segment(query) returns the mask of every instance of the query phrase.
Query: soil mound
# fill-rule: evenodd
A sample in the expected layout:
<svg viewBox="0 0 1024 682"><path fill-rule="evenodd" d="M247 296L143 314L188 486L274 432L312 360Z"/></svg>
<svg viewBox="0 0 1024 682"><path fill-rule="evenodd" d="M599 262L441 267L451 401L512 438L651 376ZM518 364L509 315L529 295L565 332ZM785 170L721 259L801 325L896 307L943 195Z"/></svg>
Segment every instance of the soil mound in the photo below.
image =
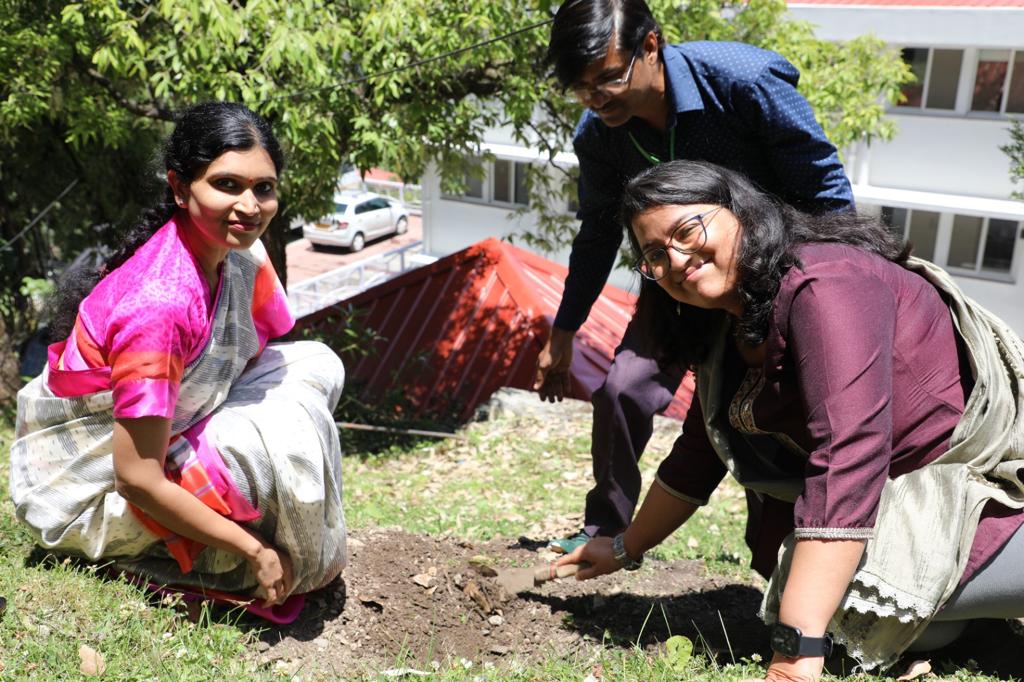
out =
<svg viewBox="0 0 1024 682"><path fill-rule="evenodd" d="M689 636L698 647L725 660L767 654L767 629L755 616L762 595L757 588L706 574L700 561L647 562L641 571L618 573L582 583L571 578L549 583L515 596L505 593L493 576L493 569L527 566L544 562L537 550L541 543L525 539L472 544L463 541L415 535L396 530L355 530L350 537L350 562L343 579L312 597L300 621L286 628L263 631L260 657L292 672L344 677L406 666L431 671L431 662L465 659L477 665L512 659L523 661L583 652L591 646L654 647L675 633Z"/></svg>

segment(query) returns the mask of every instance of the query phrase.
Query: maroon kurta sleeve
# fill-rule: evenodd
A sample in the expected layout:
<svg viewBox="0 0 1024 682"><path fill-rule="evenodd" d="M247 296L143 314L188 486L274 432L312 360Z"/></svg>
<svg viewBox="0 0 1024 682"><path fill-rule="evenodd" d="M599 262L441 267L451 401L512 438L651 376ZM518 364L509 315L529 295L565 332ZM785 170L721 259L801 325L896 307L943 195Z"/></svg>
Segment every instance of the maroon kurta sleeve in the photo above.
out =
<svg viewBox="0 0 1024 682"><path fill-rule="evenodd" d="M708 438L699 399L695 392L685 419L681 435L675 441L671 452L662 462L659 467L656 480L661 487L674 496L697 505L707 504L711 494L721 481L727 472L726 468L715 452Z"/></svg>
<svg viewBox="0 0 1024 682"><path fill-rule="evenodd" d="M892 447L893 360L897 305L894 290L873 271L847 261L832 261L788 272L777 299L776 321L793 360L798 387L803 398L808 430L813 445L806 467L805 489L795 503L794 519L797 538L864 539L871 537L881 494L890 466Z"/></svg>

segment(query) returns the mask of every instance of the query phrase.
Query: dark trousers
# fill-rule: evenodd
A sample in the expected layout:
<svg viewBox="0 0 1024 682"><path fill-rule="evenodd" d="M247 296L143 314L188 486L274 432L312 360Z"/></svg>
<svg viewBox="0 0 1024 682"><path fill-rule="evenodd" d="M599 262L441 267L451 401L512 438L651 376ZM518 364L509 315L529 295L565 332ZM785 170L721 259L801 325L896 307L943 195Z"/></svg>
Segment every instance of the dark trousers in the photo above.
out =
<svg viewBox="0 0 1024 682"><path fill-rule="evenodd" d="M591 448L595 485L587 495L583 530L591 535L612 535L624 529L630 522L640 494L641 480L638 462L653 431L653 415L667 408L684 376L683 370L662 371L649 352L649 344L634 320L628 325L604 383L592 396L594 410Z"/></svg>

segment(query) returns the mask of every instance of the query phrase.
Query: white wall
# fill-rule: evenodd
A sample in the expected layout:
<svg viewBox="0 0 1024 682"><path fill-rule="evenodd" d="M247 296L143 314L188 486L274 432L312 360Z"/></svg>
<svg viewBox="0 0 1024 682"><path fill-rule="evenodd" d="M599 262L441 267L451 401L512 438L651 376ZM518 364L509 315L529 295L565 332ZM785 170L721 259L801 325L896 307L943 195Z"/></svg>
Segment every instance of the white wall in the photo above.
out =
<svg viewBox="0 0 1024 682"><path fill-rule="evenodd" d="M956 8L802 5L790 2L787 13L793 18L810 22L816 26L815 35L828 40L848 40L862 35L873 34L887 42L898 45L916 45L932 47L1021 47L1024 34L1024 8Z"/></svg>
<svg viewBox="0 0 1024 682"><path fill-rule="evenodd" d="M869 146L868 181L871 185L926 191L1007 199L1014 188L1009 178L1010 160L998 147L1010 141L1008 120L991 118L933 115L929 113L905 114L898 111L891 116L899 127L896 137L888 142L875 141Z"/></svg>

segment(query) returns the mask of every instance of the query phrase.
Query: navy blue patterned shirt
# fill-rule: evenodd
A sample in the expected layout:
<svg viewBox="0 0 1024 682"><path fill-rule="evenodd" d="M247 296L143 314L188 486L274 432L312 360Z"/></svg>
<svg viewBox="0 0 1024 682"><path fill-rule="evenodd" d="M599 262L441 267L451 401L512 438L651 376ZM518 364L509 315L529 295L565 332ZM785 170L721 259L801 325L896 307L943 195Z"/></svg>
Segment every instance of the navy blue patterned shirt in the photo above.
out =
<svg viewBox="0 0 1024 682"><path fill-rule="evenodd" d="M815 119L811 107L797 90L799 70L778 54L741 43L719 42L691 42L666 46L662 51L666 80L666 96L670 104L669 130L674 128L675 150L669 150L670 131L660 132L636 117L619 127L609 128L591 110L584 113L574 134L574 148L580 165L579 198L581 227L573 243L563 297L554 324L561 329L576 330L582 325L612 270L624 235L617 217L622 189L628 180L652 163L636 149L628 133L652 156L666 161L671 158L709 161L743 173L764 190L805 211L818 212L853 207L852 191L835 149Z"/></svg>

